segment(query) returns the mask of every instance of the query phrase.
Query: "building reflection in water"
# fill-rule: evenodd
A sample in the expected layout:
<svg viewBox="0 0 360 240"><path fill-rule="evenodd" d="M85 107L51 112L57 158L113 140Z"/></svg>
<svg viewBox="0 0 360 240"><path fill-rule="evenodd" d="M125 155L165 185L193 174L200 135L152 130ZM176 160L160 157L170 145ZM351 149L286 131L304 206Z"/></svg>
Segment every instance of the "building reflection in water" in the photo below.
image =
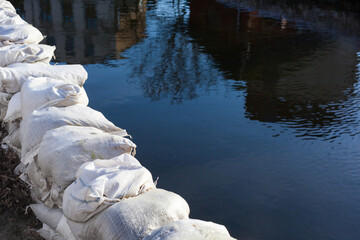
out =
<svg viewBox="0 0 360 240"><path fill-rule="evenodd" d="M230 82L234 90L244 92L246 117L263 122L279 122L296 129L298 136L330 139L339 136L342 132L357 133L353 128L356 120L357 105L355 87L358 79L356 66L360 28L357 15L350 10L356 6L341 5L343 10L337 10L334 4L326 1L318 1L319 6L313 6L302 0L291 1L229 0L179 0L175 1L101 0L23 0L25 20L32 23L47 35L46 43L57 46L57 61L86 64L121 58L121 53L146 37L146 41L139 47L132 48L128 66L132 74L131 78L141 85L145 95L153 100L164 98L170 98L172 102L180 102L185 99L190 100L197 97L202 89L215 88L220 73ZM148 9L147 21L149 26L145 37L145 14Z"/></svg>
<svg viewBox="0 0 360 240"><path fill-rule="evenodd" d="M348 16L325 10L321 14L328 13L325 21L330 21L330 28L325 28L327 22L320 21L314 26L310 24L305 24L309 19L307 10L302 12L304 16L297 15L293 20L288 20L280 15L276 15L284 5L276 4L270 7L265 4L260 4L263 8L268 7L268 13L256 10L250 11L243 8L248 1L227 1L203 0L191 0L190 5L190 34L219 65L230 78L235 80L232 88L246 92L245 101L246 116L251 119L266 122L282 122L291 127L295 127L298 135L307 138L314 138L321 137L327 139L335 138L344 132L354 134L356 130L356 112L360 110L354 102L354 85L358 80L355 75L357 60L356 54L358 46L357 42L359 31L354 27L359 25L357 21L345 28L340 28L343 32L334 32L333 24L337 21L341 27L349 20ZM287 10L291 11L293 6L289 5ZM305 3L303 9L309 9ZM313 19L320 19L319 15Z"/></svg>
<svg viewBox="0 0 360 240"><path fill-rule="evenodd" d="M146 1L130 0L100 0L96 1L88 0L25 0L23 4L25 20L31 23L38 28L46 37L46 43L57 47L56 53L57 61L71 63L78 63L85 64L89 63L102 62L109 59L116 59L121 57L119 54L144 38L146 5Z"/></svg>

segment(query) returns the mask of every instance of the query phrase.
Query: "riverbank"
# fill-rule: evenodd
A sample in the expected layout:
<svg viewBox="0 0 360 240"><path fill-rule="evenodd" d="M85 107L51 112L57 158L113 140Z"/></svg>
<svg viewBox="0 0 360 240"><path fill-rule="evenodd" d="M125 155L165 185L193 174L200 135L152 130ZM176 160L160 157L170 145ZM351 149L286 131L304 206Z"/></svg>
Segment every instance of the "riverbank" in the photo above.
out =
<svg viewBox="0 0 360 240"><path fill-rule="evenodd" d="M29 187L23 182L19 178L14 172L15 167L20 163L20 160L16 154L12 150L0 147L0 226L1 224L0 233L0 239L14 240L23 239L28 239L33 240L42 239L35 230L41 228L41 223L36 218L29 208L28 214L24 214L26 208L32 201L30 195ZM3 139L6 135L5 129L0 129L1 135L0 139Z"/></svg>

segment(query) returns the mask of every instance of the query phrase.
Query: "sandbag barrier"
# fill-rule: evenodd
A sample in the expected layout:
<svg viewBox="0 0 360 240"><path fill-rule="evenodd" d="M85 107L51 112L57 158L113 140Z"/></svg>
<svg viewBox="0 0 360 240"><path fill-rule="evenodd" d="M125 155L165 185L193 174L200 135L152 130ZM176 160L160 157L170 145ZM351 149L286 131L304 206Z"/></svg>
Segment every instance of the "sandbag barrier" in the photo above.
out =
<svg viewBox="0 0 360 240"><path fill-rule="evenodd" d="M210 222L189 219L190 210L186 201L179 195L156 187L151 174L135 157L136 145L129 139L126 130L119 128L105 118L103 114L87 106L89 101L83 86L87 78L87 73L81 65L69 65L53 66L49 64L54 55L55 47L41 44L43 37L39 30L23 20L9 1L0 0L0 117L8 132L8 136L1 142L14 149L22 161L15 170L25 182L29 184L34 204L30 205L37 218L43 222L43 228L37 232L45 239L94 239L99 240L122 239L144 239L148 240L163 239L233 239L224 226Z"/></svg>

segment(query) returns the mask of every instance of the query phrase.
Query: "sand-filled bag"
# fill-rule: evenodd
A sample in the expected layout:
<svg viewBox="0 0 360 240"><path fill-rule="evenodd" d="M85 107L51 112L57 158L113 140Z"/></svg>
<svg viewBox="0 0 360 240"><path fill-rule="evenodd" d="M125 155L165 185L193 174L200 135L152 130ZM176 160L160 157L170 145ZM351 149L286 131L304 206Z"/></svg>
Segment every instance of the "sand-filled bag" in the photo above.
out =
<svg viewBox="0 0 360 240"><path fill-rule="evenodd" d="M188 218L190 211L188 204L182 197L174 193L160 189L153 189L134 197L122 200L103 211L84 223L75 222L68 219L67 221L74 235L77 239L88 240L107 240L130 239L142 239L152 231L170 222Z"/></svg>
<svg viewBox="0 0 360 240"><path fill-rule="evenodd" d="M78 170L76 176L76 180L65 190L63 200L63 211L65 216L73 221L82 222L86 221L96 214L115 203L120 201L125 198L134 197L147 191L155 188L151 173L138 162L132 155L126 153L111 159L100 160L84 163Z"/></svg>
<svg viewBox="0 0 360 240"><path fill-rule="evenodd" d="M29 24L21 24L17 25L0 25L0 47L9 45L18 44L36 44L40 43L43 39L44 38L40 31L36 28Z"/></svg>
<svg viewBox="0 0 360 240"><path fill-rule="evenodd" d="M73 126L83 126L94 127L105 132L110 132L122 136L128 136L125 130L115 126L113 123L106 119L102 113L80 104L67 107L47 107L36 110L30 115L24 118L22 122L20 131L22 151L21 154L21 160L23 164L29 163L35 155L36 155L42 139L46 132L66 125Z"/></svg>
<svg viewBox="0 0 360 240"><path fill-rule="evenodd" d="M15 63L3 68L0 67L0 89L2 89L8 93L16 93L20 91L23 84L31 77L47 77L67 82L76 84L79 86L83 86L88 76L86 71L83 66L77 64L71 65L51 65L44 63Z"/></svg>
<svg viewBox="0 0 360 240"><path fill-rule="evenodd" d="M54 50L55 52L56 47L42 44L23 44L19 45L13 45L5 46L0 48L0 67L4 67L16 63L33 63L42 62L48 64L51 60L54 55ZM1 26L1 19L0 24Z"/></svg>

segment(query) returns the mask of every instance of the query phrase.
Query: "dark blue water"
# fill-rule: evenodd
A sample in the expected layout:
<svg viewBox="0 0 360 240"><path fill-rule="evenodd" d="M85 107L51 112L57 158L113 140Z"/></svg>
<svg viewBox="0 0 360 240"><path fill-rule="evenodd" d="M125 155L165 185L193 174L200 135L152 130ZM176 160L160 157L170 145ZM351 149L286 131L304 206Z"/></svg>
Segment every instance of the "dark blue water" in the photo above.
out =
<svg viewBox="0 0 360 240"><path fill-rule="evenodd" d="M133 0L113 1L67 0L15 1L25 18L47 35L46 43L57 45L57 62L83 63L90 76L85 86L90 99L90 106L100 111L117 125L128 130L138 147L137 157L159 180L158 186L178 193L187 200L191 208L191 217L217 222L225 225L233 236L239 239L360 239L360 125L360 85L359 4L355 1L180 0L137 1Z"/></svg>

